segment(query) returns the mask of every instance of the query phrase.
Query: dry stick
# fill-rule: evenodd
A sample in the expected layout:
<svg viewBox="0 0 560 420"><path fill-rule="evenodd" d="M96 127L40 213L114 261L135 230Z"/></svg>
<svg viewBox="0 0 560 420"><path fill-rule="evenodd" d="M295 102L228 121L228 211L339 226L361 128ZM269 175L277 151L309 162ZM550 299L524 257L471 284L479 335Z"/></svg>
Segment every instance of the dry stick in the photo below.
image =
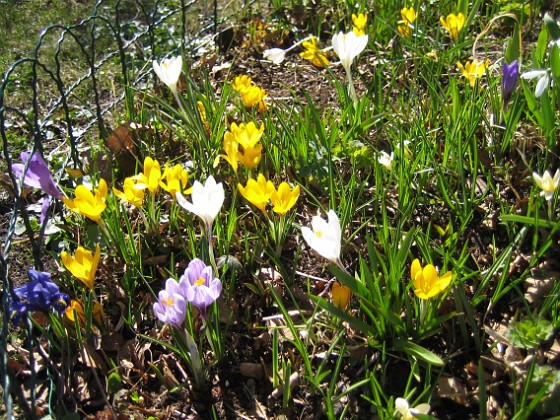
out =
<svg viewBox="0 0 560 420"><path fill-rule="evenodd" d="M513 19L516 23L519 34L519 64L521 67L522 55L522 42L521 27L518 19L516 15L512 13L505 13L492 18L479 35L477 35L473 44L473 49L472 51L473 59L476 58L476 52L477 44L480 38L486 34L489 30L492 24L498 19L504 17L509 17Z"/></svg>

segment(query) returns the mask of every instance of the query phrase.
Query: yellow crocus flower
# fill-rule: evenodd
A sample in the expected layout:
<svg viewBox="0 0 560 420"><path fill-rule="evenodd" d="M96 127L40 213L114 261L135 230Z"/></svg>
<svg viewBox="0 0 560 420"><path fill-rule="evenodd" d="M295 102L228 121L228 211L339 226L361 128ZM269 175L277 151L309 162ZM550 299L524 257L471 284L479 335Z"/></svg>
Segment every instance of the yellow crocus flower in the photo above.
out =
<svg viewBox="0 0 560 420"><path fill-rule="evenodd" d="M407 24L413 24L417 18L417 14L414 8L415 7L410 7L406 8L401 9L401 17L403 22Z"/></svg>
<svg viewBox="0 0 560 420"><path fill-rule="evenodd" d="M107 195L107 185L104 179L100 179L97 188L94 189L93 194L89 189L83 185L77 186L75 190L75 198L73 201L63 196L63 202L71 211L87 217L92 220L98 223L100 220L102 212L105 210L106 206L105 202Z"/></svg>
<svg viewBox="0 0 560 420"><path fill-rule="evenodd" d="M357 14L359 15L352 14L352 19L354 26L353 31L357 36L365 35L365 29L367 25L367 18L368 20L367 14L361 13Z"/></svg>
<svg viewBox="0 0 560 420"><path fill-rule="evenodd" d="M179 164L174 165L172 168L167 163L166 165L163 174L161 177L160 185L165 191L169 192L174 199L177 192L191 193L187 190L188 178L188 171L186 170Z"/></svg>
<svg viewBox="0 0 560 420"><path fill-rule="evenodd" d="M402 19L399 23L398 27L398 31L402 36L406 38L410 37L412 30L411 26L415 21L417 17L416 10L412 7L406 7L400 10L401 18Z"/></svg>
<svg viewBox="0 0 560 420"><path fill-rule="evenodd" d="M84 308L81 300L72 299L70 305L66 309L65 314L69 321L76 323L75 313L77 315L80 326L84 327L86 319ZM92 319L94 324L99 327L103 327L105 322L105 318L104 311L102 305L98 302L93 302L93 315Z"/></svg>
<svg viewBox="0 0 560 420"><path fill-rule="evenodd" d="M267 181L263 174L258 174L256 182L254 179L249 179L245 187L238 183L238 190L247 200L258 208L265 214L266 205L271 195L276 189L270 180Z"/></svg>
<svg viewBox="0 0 560 420"><path fill-rule="evenodd" d="M255 147L260 140L264 131L264 126L262 123L258 129L255 123L252 121L246 124L242 123L238 125L236 123L232 123L230 127L230 131L225 134L224 139L229 135L233 136L234 140L245 149Z"/></svg>
<svg viewBox="0 0 560 420"><path fill-rule="evenodd" d="M279 186L277 190L272 193L270 199L273 206L274 206L272 210L276 213L282 215L286 214L296 203L299 197L300 193L300 186L296 185L292 190L288 183L282 182Z"/></svg>
<svg viewBox="0 0 560 420"><path fill-rule="evenodd" d="M265 99L268 95L264 89L255 85L249 87L241 90L240 92L243 104L247 107L252 107L258 104L259 110L263 111L266 110L266 106Z"/></svg>
<svg viewBox="0 0 560 420"><path fill-rule="evenodd" d="M247 169L251 170L255 168L260 162L262 157L262 150L263 146L260 143L253 147L245 148L244 147L244 151L238 153L238 159Z"/></svg>
<svg viewBox="0 0 560 420"><path fill-rule="evenodd" d="M144 190L136 188L134 177L127 177L124 181L123 188L122 192L113 187L113 191L115 195L123 201L131 204L137 208L141 208L144 197Z"/></svg>
<svg viewBox="0 0 560 420"><path fill-rule="evenodd" d="M244 89L248 88L252 86L252 78L246 75L238 75L234 80L232 84L232 88L237 91L240 92Z"/></svg>
<svg viewBox="0 0 560 420"><path fill-rule="evenodd" d="M452 39L455 40L457 39L464 25L466 19L464 14L460 13L457 15L451 13L445 19L442 15L440 18L440 22L444 28L448 31Z"/></svg>
<svg viewBox="0 0 560 420"><path fill-rule="evenodd" d="M96 271L100 260L100 248L98 244L96 247L95 254L88 250L80 246L76 249L75 256L70 255L68 252L64 251L61 254L61 259L63 264L69 271L89 289L93 289Z"/></svg>
<svg viewBox="0 0 560 420"><path fill-rule="evenodd" d="M136 188L141 189L148 189L153 196L158 192L160 186L160 182L162 177L161 171L161 167L158 161L153 159L149 156L144 159L144 168L142 172L135 176Z"/></svg>
<svg viewBox="0 0 560 420"><path fill-rule="evenodd" d="M412 264L411 269L411 277L413 282L415 295L421 299L426 300L431 298L439 294L449 287L452 279L452 273L450 270L442 276L439 276L437 270L432 264L427 264L423 269L419 260L415 259Z"/></svg>
<svg viewBox="0 0 560 420"><path fill-rule="evenodd" d="M302 46L306 49L302 52L299 55L303 58L312 62L313 65L319 68L322 68L329 65L330 63L324 52L318 48L317 43L317 38L312 36L309 41L302 42Z"/></svg>
<svg viewBox="0 0 560 420"><path fill-rule="evenodd" d="M343 311L345 310L349 303L352 295L351 290L346 286L340 284L342 283L335 281L332 287L332 297L333 305L339 309Z"/></svg>
<svg viewBox="0 0 560 420"><path fill-rule="evenodd" d="M457 66L461 71L463 76L469 80L471 86L474 86L477 80L483 77L489 64L489 60L481 61L477 59L472 60L474 61L467 61L464 66L458 61Z"/></svg>

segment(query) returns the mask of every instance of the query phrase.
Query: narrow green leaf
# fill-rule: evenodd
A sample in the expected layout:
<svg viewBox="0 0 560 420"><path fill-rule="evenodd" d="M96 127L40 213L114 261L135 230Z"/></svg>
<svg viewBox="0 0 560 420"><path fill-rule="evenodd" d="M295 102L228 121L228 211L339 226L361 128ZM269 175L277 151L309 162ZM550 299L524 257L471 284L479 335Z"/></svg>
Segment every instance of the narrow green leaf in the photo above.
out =
<svg viewBox="0 0 560 420"><path fill-rule="evenodd" d="M444 366L444 361L439 357L430 351L419 345L409 341L403 340L395 340L393 348L395 350L403 351L408 354L416 357L426 362L436 366Z"/></svg>

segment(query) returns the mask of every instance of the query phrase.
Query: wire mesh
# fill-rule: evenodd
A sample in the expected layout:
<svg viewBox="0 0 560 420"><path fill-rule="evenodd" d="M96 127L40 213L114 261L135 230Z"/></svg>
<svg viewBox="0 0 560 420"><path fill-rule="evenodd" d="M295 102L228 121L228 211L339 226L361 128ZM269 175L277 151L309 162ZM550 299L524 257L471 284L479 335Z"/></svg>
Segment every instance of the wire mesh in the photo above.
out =
<svg viewBox="0 0 560 420"><path fill-rule="evenodd" d="M219 23L217 2L207 3L201 0L180 0L170 1L148 0L98 0L91 14L78 22L67 26L57 24L49 26L41 33L32 54L13 63L6 72L0 86L0 132L2 152L13 192L13 206L0 254L0 274L3 288L2 303L3 307L0 367L5 408L8 418L13 418L14 401L27 418L35 418L35 393L25 394L21 383L8 366L9 299L14 287L11 280L10 254L18 220L22 220L32 252L34 268L40 270L46 220L37 228L33 229L24 201L22 179L16 179L11 168L22 142L26 151L43 153L48 162L48 153L55 153L65 156L61 171L68 165L80 168L82 164L80 151L108 135L116 116L125 112L125 98L127 90L143 90L152 78L151 61L169 54L192 52L201 45L203 39L211 40ZM29 351L33 355L33 335L28 322Z"/></svg>

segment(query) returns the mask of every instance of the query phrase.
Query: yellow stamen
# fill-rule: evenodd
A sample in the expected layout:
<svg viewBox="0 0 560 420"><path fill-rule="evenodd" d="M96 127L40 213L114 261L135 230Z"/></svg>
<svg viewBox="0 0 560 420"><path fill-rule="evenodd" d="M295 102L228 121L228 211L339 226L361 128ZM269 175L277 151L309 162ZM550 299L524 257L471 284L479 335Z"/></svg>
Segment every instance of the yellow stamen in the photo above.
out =
<svg viewBox="0 0 560 420"><path fill-rule="evenodd" d="M202 278L200 278L194 282L195 285L200 286L204 285L205 281L205 279L201 277Z"/></svg>

